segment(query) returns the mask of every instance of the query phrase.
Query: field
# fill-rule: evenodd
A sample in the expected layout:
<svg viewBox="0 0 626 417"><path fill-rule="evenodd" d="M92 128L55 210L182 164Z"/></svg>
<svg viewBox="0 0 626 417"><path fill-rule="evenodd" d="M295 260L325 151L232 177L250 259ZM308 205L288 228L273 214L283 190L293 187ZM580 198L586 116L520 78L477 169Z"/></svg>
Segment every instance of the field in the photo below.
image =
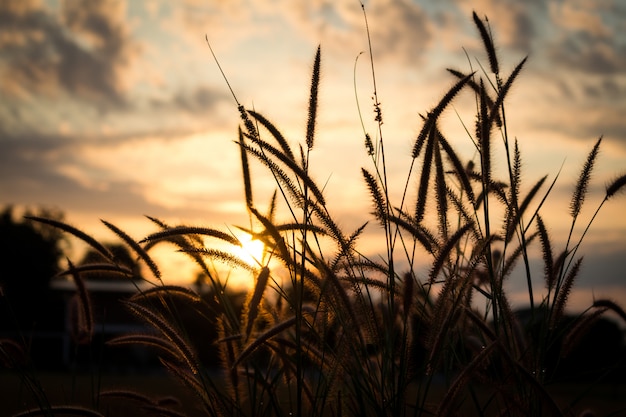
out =
<svg viewBox="0 0 626 417"><path fill-rule="evenodd" d="M165 398L175 398L179 404L176 409L189 415L194 415L200 411L192 405L197 404L195 397L174 379L160 372L149 375L102 375L99 380L91 375L85 374L75 376L57 373L48 373L40 375L39 379L51 402L93 408L97 405L98 400L94 398L94 393L98 391L98 385L102 390L124 389L137 392L154 399ZM581 415L584 410L593 409L596 416L626 416L626 384L601 384L590 390L585 385L563 384L548 388L560 406L565 408L582 395L585 399L574 405L572 409L575 415ZM2 392L2 416L38 408L21 382L21 375L4 372L0 376L0 392ZM106 409L112 416L127 417L142 415L141 403L136 401L100 398L100 411L106 415ZM442 399L446 389L442 386L434 390L439 392L433 395L433 400ZM462 416L479 416L474 409L463 410ZM484 395L485 390L477 387L478 396Z"/></svg>

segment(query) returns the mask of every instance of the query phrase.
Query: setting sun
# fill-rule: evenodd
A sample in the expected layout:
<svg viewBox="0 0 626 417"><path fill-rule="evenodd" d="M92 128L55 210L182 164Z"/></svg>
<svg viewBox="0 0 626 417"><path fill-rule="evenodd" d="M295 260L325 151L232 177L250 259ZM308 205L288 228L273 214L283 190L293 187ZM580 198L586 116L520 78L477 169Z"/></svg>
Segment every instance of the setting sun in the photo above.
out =
<svg viewBox="0 0 626 417"><path fill-rule="evenodd" d="M255 266L262 264L265 246L262 241L252 238L252 236L244 233L237 237L241 243L241 247L233 249L233 253L246 263Z"/></svg>

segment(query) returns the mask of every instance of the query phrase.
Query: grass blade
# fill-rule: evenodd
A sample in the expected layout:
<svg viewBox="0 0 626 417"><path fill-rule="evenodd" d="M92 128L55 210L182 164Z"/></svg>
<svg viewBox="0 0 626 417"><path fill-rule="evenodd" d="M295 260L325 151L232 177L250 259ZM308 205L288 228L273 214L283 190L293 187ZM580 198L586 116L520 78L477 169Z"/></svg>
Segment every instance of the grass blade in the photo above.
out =
<svg viewBox="0 0 626 417"><path fill-rule="evenodd" d="M312 76L310 95L309 102L306 138L306 142L308 150L312 149L314 144L315 130L318 102L318 89L320 80L321 46L318 46L315 58Z"/></svg>
<svg viewBox="0 0 626 417"><path fill-rule="evenodd" d="M599 152L599 148L602 140L602 135L597 141L588 155L575 187L570 204L570 215L575 219L577 218L583 204L587 191L589 182L596 158Z"/></svg>
<svg viewBox="0 0 626 417"><path fill-rule="evenodd" d="M52 226L62 230L76 237L86 243L109 260L113 261L115 256L104 246L94 238L74 227L62 222L50 219L43 218L35 216L25 216L25 218Z"/></svg>
<svg viewBox="0 0 626 417"><path fill-rule="evenodd" d="M133 239L123 231L117 227L110 223L104 220L100 221L111 230L119 237L144 261L151 271L155 278L157 278L160 282L161 278L161 274L159 268L147 252Z"/></svg>

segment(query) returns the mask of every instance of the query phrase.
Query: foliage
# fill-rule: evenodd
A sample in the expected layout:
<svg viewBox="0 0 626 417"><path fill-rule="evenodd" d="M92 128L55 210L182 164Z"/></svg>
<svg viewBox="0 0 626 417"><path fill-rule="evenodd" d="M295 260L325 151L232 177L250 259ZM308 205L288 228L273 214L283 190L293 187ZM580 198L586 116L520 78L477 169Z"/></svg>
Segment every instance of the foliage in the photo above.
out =
<svg viewBox="0 0 626 417"><path fill-rule="evenodd" d="M22 330L29 330L33 327L38 316L45 311L45 303L50 278L59 270L59 263L62 256L65 242L62 233L57 230L45 227L40 223L27 220L15 221L12 206L4 208L0 215L0 263L2 267L0 273L0 281L2 313L0 317L0 329L11 328L17 322ZM35 215L62 220L64 216L60 212L43 208L36 212L26 211L26 215Z"/></svg>

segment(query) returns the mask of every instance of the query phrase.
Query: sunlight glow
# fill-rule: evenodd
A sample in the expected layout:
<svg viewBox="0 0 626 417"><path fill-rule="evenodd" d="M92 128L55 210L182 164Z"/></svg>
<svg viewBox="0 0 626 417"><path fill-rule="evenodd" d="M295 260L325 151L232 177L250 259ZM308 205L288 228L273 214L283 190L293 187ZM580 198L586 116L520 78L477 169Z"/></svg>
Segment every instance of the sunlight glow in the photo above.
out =
<svg viewBox="0 0 626 417"><path fill-rule="evenodd" d="M241 243L241 247L233 249L233 253L246 263L253 265L257 265L262 264L265 247L264 243L261 241L256 239L252 239L252 236L248 234L242 234L237 237Z"/></svg>

